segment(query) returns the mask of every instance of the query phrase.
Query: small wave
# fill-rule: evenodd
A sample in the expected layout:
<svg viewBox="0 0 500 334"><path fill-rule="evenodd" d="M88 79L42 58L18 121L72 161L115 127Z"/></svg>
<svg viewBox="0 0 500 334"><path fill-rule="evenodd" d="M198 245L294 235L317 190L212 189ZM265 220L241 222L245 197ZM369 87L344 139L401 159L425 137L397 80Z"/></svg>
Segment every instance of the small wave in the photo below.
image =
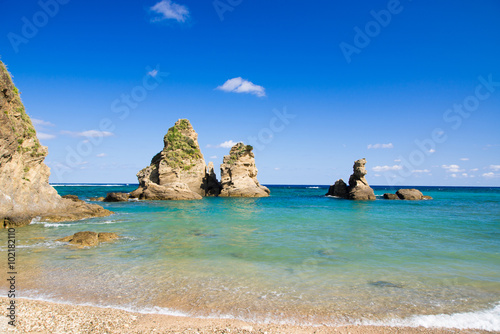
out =
<svg viewBox="0 0 500 334"><path fill-rule="evenodd" d="M421 326L427 328L443 328L466 329L476 329L492 331L500 331L500 303L494 307L495 308L473 312L456 313L452 314L422 315L418 315L403 319L393 319L386 321L371 321L360 323L360 325L390 326L393 327L417 327Z"/></svg>
<svg viewBox="0 0 500 334"><path fill-rule="evenodd" d="M118 187L129 186L129 184L51 184L52 186L59 187Z"/></svg>
<svg viewBox="0 0 500 334"><path fill-rule="evenodd" d="M309 187L305 187L308 189L318 189L321 187L317 186L313 186Z"/></svg>

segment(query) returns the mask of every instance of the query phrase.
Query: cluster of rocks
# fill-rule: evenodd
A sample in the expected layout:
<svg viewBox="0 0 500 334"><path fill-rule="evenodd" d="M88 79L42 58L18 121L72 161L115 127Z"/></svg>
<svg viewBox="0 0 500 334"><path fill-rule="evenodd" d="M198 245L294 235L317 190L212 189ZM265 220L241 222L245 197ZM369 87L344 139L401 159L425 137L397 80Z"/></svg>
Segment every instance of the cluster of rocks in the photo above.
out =
<svg viewBox="0 0 500 334"><path fill-rule="evenodd" d="M188 119L180 119L168 131L164 138L164 149L153 157L150 165L137 173L139 188L127 195L108 194L104 201L126 200L133 198L144 200L196 200L207 196L256 197L262 197L269 196L269 189L259 184L257 177L257 170L252 146L239 143L232 147L229 155L225 156L221 168L221 183L217 180L213 163L206 165L197 140L198 136Z"/></svg>
<svg viewBox="0 0 500 334"><path fill-rule="evenodd" d="M382 194L384 199L395 200L428 200L433 198L430 196L423 195L419 190L415 189L399 189L395 194L389 193Z"/></svg>
<svg viewBox="0 0 500 334"><path fill-rule="evenodd" d="M346 199L357 200L375 200L376 197L372 188L368 184L365 178L367 172L365 168L366 159L361 159L354 162L353 173L349 179L349 186L341 179L337 180L334 185L330 186L327 196L333 196Z"/></svg>
<svg viewBox="0 0 500 334"><path fill-rule="evenodd" d="M18 89L14 85L5 65L0 60L0 200L0 223L5 227L14 227L27 225L36 217L40 217L46 221L56 221L77 220L92 217L109 215L113 213L97 205L63 198L57 192L49 183L50 170L43 162L47 154L47 148L41 145L37 138L35 129L22 103Z"/></svg>
<svg viewBox="0 0 500 334"><path fill-rule="evenodd" d="M353 173L350 177L348 186L342 179L337 180L330 188L326 196L332 196L346 199L357 200L375 200L376 197L372 188L368 184L365 178L367 172L365 168L366 159L361 159L354 162ZM383 199L398 200L423 200L432 199L432 197L423 195L418 189L399 189L395 194L387 193L383 195Z"/></svg>
<svg viewBox="0 0 500 334"><path fill-rule="evenodd" d="M115 233L107 232L103 232L99 233L88 231L84 231L82 232L78 232L72 235L62 238L55 240L57 241L70 243L68 244L78 247L88 247L97 246L99 243L112 241L120 237Z"/></svg>

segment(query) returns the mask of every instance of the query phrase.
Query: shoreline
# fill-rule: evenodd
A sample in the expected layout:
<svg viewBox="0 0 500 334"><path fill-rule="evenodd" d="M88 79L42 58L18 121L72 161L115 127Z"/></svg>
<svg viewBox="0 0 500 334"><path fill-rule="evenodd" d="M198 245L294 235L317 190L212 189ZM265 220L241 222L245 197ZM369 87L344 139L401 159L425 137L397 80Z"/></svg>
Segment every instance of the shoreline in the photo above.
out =
<svg viewBox="0 0 500 334"><path fill-rule="evenodd" d="M45 301L17 298L16 303L17 326L15 330L7 323L8 319L4 318L0 324L0 331L16 333L127 333L135 334L144 333L269 333L346 333L356 334L361 333L414 333L433 334L456 333L494 333L490 331L475 329L463 329L411 327L368 326L362 325L334 326L307 326L276 324L264 324L232 319L201 318L156 314L147 314L111 308L67 304ZM7 297L0 297L0 305L2 309L6 308L9 301Z"/></svg>

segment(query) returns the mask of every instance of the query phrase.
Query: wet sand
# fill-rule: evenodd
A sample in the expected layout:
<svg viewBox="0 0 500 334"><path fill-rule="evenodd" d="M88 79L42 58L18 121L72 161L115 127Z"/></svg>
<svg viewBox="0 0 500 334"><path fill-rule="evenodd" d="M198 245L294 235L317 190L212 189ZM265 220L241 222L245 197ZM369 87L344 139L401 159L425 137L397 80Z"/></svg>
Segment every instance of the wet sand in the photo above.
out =
<svg viewBox="0 0 500 334"><path fill-rule="evenodd" d="M316 327L270 324L259 324L230 319L204 319L153 314L142 314L115 309L73 305L23 299L16 299L17 323L15 329L7 323L8 319L4 315L0 322L0 332L5 333L128 333L266 333L341 333L345 334L372 333L431 333L435 334L454 333L493 333L488 331L474 330L442 329L437 328L431 329L421 327L415 328L367 326L348 326L330 327L324 326ZM10 299L0 297L0 307L5 310Z"/></svg>

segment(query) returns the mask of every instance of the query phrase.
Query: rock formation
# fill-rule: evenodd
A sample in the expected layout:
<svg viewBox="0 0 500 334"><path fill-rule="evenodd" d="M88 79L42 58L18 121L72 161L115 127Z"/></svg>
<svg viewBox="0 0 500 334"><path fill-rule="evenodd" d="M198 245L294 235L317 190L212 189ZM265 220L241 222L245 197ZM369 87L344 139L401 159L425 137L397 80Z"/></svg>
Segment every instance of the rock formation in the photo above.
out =
<svg viewBox="0 0 500 334"><path fill-rule="evenodd" d="M204 181L206 191L205 196L219 196L219 195L221 191L221 185L216 176L213 163L209 162L207 169L206 175Z"/></svg>
<svg viewBox="0 0 500 334"><path fill-rule="evenodd" d="M365 168L366 161L365 159L356 160L353 167L353 173L349 179L349 185L348 187L342 179L335 182L335 184L330 187L327 196L334 196L354 200L375 200L376 198L373 190L368 184L365 178L367 172Z"/></svg>
<svg viewBox="0 0 500 334"><path fill-rule="evenodd" d="M242 143L238 143L231 148L229 155L224 156L221 166L221 184L222 188L220 196L227 197L269 197L270 191L267 187L260 185L257 179L257 173L258 171L255 165L254 155L252 151L253 147Z"/></svg>
<svg viewBox="0 0 500 334"><path fill-rule="evenodd" d="M68 242L69 244L74 245L80 247L89 247L96 246L102 242L108 242L119 238L118 234L107 232L103 232L99 233L88 231L84 231L82 232L78 232L73 235L58 239L56 241L64 242Z"/></svg>
<svg viewBox="0 0 500 334"><path fill-rule="evenodd" d="M164 149L152 158L151 165L141 170L137 175L139 182L139 188L131 193L129 197L150 200L187 200L200 199L207 194L207 184L211 177L207 172L207 168L197 141L197 134L187 119L180 119L168 131L164 138Z"/></svg>
<svg viewBox="0 0 500 334"><path fill-rule="evenodd" d="M4 227L28 225L34 217L39 216L46 220L60 221L65 220L74 220L97 216L106 216L113 213L104 209L100 206L61 198L53 187L48 182L50 173L49 168L42 162L47 154L47 148L40 145L36 136L36 132L24 108L17 89L14 85L4 64L0 60L0 222Z"/></svg>
<svg viewBox="0 0 500 334"><path fill-rule="evenodd" d="M113 193L108 193L106 197L102 200L105 202L124 202L128 201L129 198L129 194L127 193L111 192Z"/></svg>

